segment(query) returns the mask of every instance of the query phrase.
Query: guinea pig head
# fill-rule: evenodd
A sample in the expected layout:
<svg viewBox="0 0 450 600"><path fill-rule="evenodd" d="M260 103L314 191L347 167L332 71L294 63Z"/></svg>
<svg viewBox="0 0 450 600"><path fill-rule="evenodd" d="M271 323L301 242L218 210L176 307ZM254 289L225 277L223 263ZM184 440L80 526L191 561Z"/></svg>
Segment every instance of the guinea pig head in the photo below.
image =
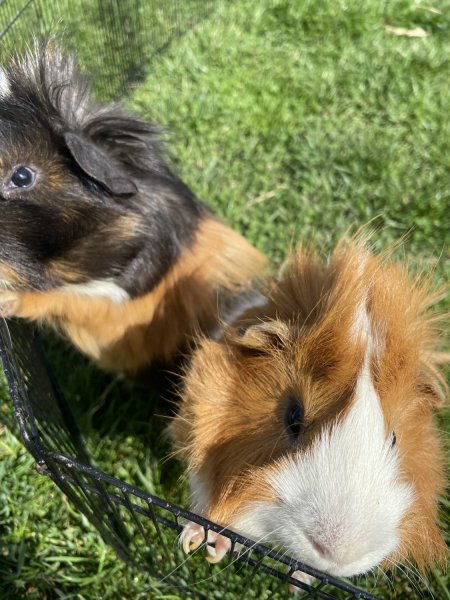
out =
<svg viewBox="0 0 450 600"><path fill-rule="evenodd" d="M361 241L341 242L325 267L301 247L280 279L267 290L267 305L249 312L218 341L203 341L187 373L179 413L169 428L176 445L188 464L194 510L259 542L274 542L300 561L340 577L367 572L380 563L387 568L401 561L414 560L421 569L445 556L445 545L436 525L438 496L444 489L443 456L432 412L446 389L436 365L439 334L435 311L429 309L436 300L424 278L411 280L404 268L372 255Z"/></svg>
<svg viewBox="0 0 450 600"><path fill-rule="evenodd" d="M142 204L136 197L138 190L135 176L140 169L161 174L167 171L157 156L154 127L126 114L116 106L97 105L91 102L88 84L79 74L72 61L50 43L45 43L20 59L15 59L0 69L0 279L4 287L21 290L31 289L40 291L66 285L92 285L103 281L103 288L127 295L127 286L117 278L137 255L143 245ZM158 260L153 268L163 267Z"/></svg>

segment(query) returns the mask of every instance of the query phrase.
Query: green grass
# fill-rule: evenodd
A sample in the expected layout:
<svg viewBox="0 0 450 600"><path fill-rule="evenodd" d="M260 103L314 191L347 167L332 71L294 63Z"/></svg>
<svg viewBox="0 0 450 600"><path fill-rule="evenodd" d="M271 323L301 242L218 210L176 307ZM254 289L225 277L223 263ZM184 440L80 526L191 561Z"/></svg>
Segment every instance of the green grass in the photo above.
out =
<svg viewBox="0 0 450 600"><path fill-rule="evenodd" d="M436 3L415 1L339 0L238 0L219 3L219 11L176 42L144 69L150 73L146 81L130 96L129 105L141 114L167 126L172 153L180 173L197 194L279 264L294 241L307 238L326 251L347 228L372 220L379 229L374 242L379 249L409 232L403 251L413 267L433 269L436 285L449 278L448 234L450 222L450 86L450 1ZM33 463L12 433L2 430L0 445L0 598L163 598L164 589L148 591L149 579L124 567L85 521L60 496L51 483L33 472ZM162 402L98 372L75 354L51 343L57 372L80 423L90 449L101 466L123 480L186 504L187 494L179 479L181 468L173 462L161 464L168 447L162 433L169 412ZM392 586L379 577L377 592L380 598L450 598L448 576L435 570L421 596L399 573ZM421 26L428 35L422 39L396 36L386 30L386 25L411 29ZM445 502L442 514L444 526L449 531L449 503ZM448 410L441 418L442 430L448 434L450 427ZM11 405L3 392L3 413L7 415ZM87 44L87 34L79 43Z"/></svg>
<svg viewBox="0 0 450 600"><path fill-rule="evenodd" d="M90 73L94 89L98 98L105 99L118 98L129 85L134 85L145 76L151 59L175 37L194 25L211 11L215 0L150 0L123 0L111 2L100 0L33 0L29 4L24 0L7 0L0 3L0 32L4 32L23 8L21 15L0 40L0 59L7 58L11 52L19 52L33 44L30 32L38 38L51 35L63 41L65 46L76 51L79 62Z"/></svg>
<svg viewBox="0 0 450 600"><path fill-rule="evenodd" d="M383 12L382 3L365 1L351 3L352 9L344 10L345 2L312 1L299 3L280 2L238 3L226 10L221 19L185 40L182 52L178 46L164 56L147 82L135 94L131 105L147 116L166 123L176 133L173 148L184 176L197 192L268 254L281 258L286 254L286 239L312 237L320 245L328 245L352 223L360 224L376 217L378 225L387 229L378 237L382 245L413 228L408 245L414 256L423 255L429 260L441 254L448 218L450 191L448 174L450 127L447 116L450 99L446 78L450 63L448 51L449 14L440 2L440 15L411 2L390 2ZM430 35L424 39L400 38L385 32L384 24L426 27Z"/></svg>

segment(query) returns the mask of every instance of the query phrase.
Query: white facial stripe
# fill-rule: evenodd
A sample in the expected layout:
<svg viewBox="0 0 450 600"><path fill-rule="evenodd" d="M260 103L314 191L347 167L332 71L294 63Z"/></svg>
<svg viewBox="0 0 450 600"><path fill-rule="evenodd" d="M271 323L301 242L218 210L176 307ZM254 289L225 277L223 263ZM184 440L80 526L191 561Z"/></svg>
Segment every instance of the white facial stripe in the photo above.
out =
<svg viewBox="0 0 450 600"><path fill-rule="evenodd" d="M62 287L62 291L72 294L78 295L84 295L95 298L96 297L101 297L106 298L114 302L119 303L128 300L130 297L126 291L111 280L107 279L101 280L93 280L84 284L69 284Z"/></svg>
<svg viewBox="0 0 450 600"><path fill-rule="evenodd" d="M351 342L356 342L361 341L366 347L366 360L369 361L372 356L379 359L381 356L385 348L385 337L383 329L380 330L380 325L378 325L378 330L374 332L370 318L367 311L367 297L365 294L363 298L356 308L353 322L350 329L350 334Z"/></svg>
<svg viewBox="0 0 450 600"><path fill-rule="evenodd" d="M366 343L371 335L371 328L366 306L367 300L366 296L364 296L363 300L359 303L356 309L350 331L350 337L353 342L360 340Z"/></svg>
<svg viewBox="0 0 450 600"><path fill-rule="evenodd" d="M378 564L395 550L398 543L397 528L413 497L411 487L399 481L400 472L398 455L385 431L382 408L370 375L369 362L369 351L367 351L364 365L357 382L354 402L346 417L325 430L306 453L286 458L279 465L280 469L266 478L278 497L279 505L261 503L242 515L234 526L251 537L267 536L271 530L276 530L268 539L279 543L289 552L306 563L335 575L349 576L365 572ZM318 551L317 547L326 549L325 554Z"/></svg>
<svg viewBox="0 0 450 600"><path fill-rule="evenodd" d="M11 92L9 81L6 74L3 69L0 68L0 98L6 98Z"/></svg>

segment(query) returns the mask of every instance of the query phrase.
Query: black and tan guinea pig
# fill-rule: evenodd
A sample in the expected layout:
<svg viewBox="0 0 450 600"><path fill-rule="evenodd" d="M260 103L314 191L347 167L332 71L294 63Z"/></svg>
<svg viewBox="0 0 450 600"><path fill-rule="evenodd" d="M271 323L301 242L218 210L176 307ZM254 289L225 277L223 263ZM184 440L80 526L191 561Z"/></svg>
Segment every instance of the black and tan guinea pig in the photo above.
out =
<svg viewBox="0 0 450 600"><path fill-rule="evenodd" d="M72 59L65 56L52 42L46 42L21 58L13 60L0 70L0 316L14 316L50 324L64 334L79 349L105 368L133 374L157 359L168 361L195 331L211 332L230 307L230 299L245 294L252 279L260 275L266 263L262 255L239 235L213 215L169 168L162 155L156 127L115 106L92 103L88 83L78 72Z"/></svg>
<svg viewBox="0 0 450 600"><path fill-rule="evenodd" d="M299 561L339 577L362 574L378 565L385 568L413 561L422 571L447 557L445 544L437 526L438 496L445 490L444 456L433 414L448 392L438 365L449 357L439 351L443 338L436 310L437 296L426 277L409 277L405 264L395 264L387 255L375 256L363 235L341 240L326 265L301 246L277 280L270 283L264 293L265 303L243 314L216 340L202 341L185 375L179 411L168 428L177 452L187 464L193 500L192 509L211 520L261 543L274 542ZM186 552L194 550L204 539L204 530L192 522L185 526L181 539ZM229 546L229 540L208 532L210 562L220 561Z"/></svg>

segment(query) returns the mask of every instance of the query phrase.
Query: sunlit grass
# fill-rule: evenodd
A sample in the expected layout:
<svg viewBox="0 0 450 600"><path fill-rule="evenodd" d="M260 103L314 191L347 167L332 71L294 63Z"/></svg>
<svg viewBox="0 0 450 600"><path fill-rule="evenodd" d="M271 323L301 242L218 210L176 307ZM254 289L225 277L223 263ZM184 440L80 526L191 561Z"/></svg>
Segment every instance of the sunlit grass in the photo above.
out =
<svg viewBox="0 0 450 600"><path fill-rule="evenodd" d="M371 221L378 230L373 243L380 249L409 232L403 251L413 267L433 269L436 285L449 278L450 120L450 3L361 0L350 3L341 1L239 0L221 3L214 16L174 43L152 64L146 82L130 97L129 105L143 115L168 127L171 151L180 173L198 195L279 264L295 240L309 239L326 252L347 228ZM162 598L157 591L147 592L148 578L123 566L88 524L59 494L50 481L35 474L32 461L12 434L3 429L0 444L0 596L40 598ZM188 502L180 466L162 460L170 450L162 432L171 410L163 401L91 369L85 361L51 343L56 369L92 452L103 468L128 482L178 502ZM419 593L399 571L392 586L379 576L377 591L380 598L400 598L449 598L448 576L436 570L430 574L428 588ZM387 27L422 28L426 37L408 37L394 34ZM443 525L448 533L449 502L442 512ZM449 434L448 412L441 420L444 436ZM11 408L5 400L3 412Z"/></svg>

